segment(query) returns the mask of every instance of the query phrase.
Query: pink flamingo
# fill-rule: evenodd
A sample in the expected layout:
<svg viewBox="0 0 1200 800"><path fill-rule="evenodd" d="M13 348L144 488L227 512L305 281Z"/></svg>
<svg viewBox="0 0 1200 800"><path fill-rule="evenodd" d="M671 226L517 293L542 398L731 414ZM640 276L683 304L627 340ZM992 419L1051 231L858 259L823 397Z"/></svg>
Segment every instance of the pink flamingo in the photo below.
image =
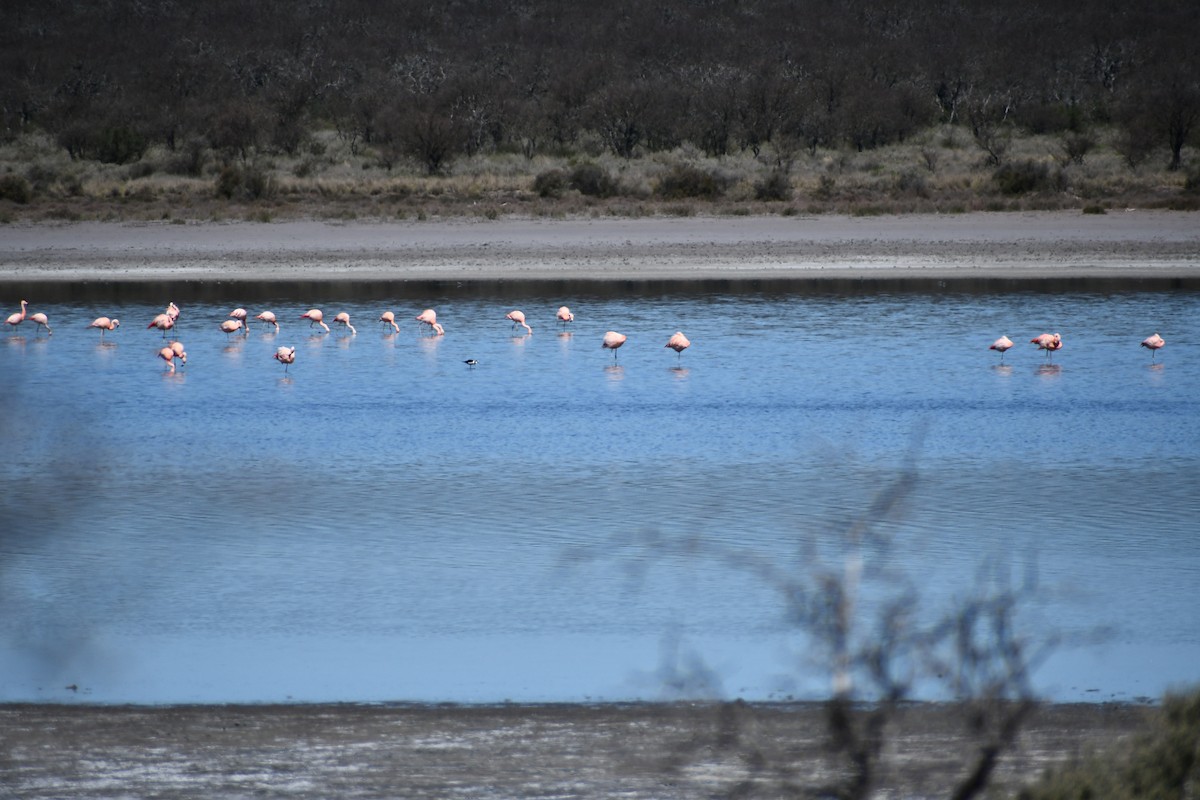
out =
<svg viewBox="0 0 1200 800"><path fill-rule="evenodd" d="M40 333L40 328L44 327L47 331L49 335L52 335L52 331L48 323L48 318L45 313L38 312L29 316L29 319L39 325L38 330Z"/></svg>
<svg viewBox="0 0 1200 800"><path fill-rule="evenodd" d="M428 325L432 328L437 323L436 312L432 309L426 309L414 318L419 322Z"/></svg>
<svg viewBox="0 0 1200 800"><path fill-rule="evenodd" d="M1061 334L1057 333L1052 334L1048 333L1043 333L1032 339L1030 341L1038 346L1039 349L1046 351L1048 359L1052 353L1062 348L1062 343Z"/></svg>
<svg viewBox="0 0 1200 800"><path fill-rule="evenodd" d="M171 319L172 321L176 321L180 314L180 308L172 301L170 301L164 313L166 313Z"/></svg>
<svg viewBox="0 0 1200 800"><path fill-rule="evenodd" d="M1149 337L1148 337L1141 342L1141 346L1150 349L1152 353L1152 362L1156 354L1157 350L1161 348L1165 345L1165 340L1157 333L1155 333Z"/></svg>
<svg viewBox="0 0 1200 800"><path fill-rule="evenodd" d="M1013 346L1013 342L1006 335L999 338L989 346L989 349L997 351L1001 354L1001 364L1003 361L1005 352Z"/></svg>
<svg viewBox="0 0 1200 800"><path fill-rule="evenodd" d="M378 321L392 326L395 332L398 333L399 329L398 325L395 320L395 313L389 310L382 313Z"/></svg>
<svg viewBox="0 0 1200 800"><path fill-rule="evenodd" d="M101 331L102 340L106 331L111 331L120 325L119 320L102 316L95 319L88 327L93 328L99 328Z"/></svg>
<svg viewBox="0 0 1200 800"><path fill-rule="evenodd" d="M158 357L164 360L170 368L170 372L174 373L176 369L174 362L176 355L175 351L170 346L159 349Z"/></svg>
<svg viewBox="0 0 1200 800"><path fill-rule="evenodd" d="M26 314L27 300L20 300L21 310L19 313L14 313L7 317L6 324L15 327L25 320Z"/></svg>
<svg viewBox="0 0 1200 800"><path fill-rule="evenodd" d="M276 332L280 331L276 316L272 311L265 311L255 316L256 319L268 324L274 325Z"/></svg>
<svg viewBox="0 0 1200 800"><path fill-rule="evenodd" d="M609 349L613 351L614 361L616 360L617 355L616 351L627 341L627 336L614 331L609 331L604 334L602 345L602 349Z"/></svg>
<svg viewBox="0 0 1200 800"><path fill-rule="evenodd" d="M310 329L314 323L315 324L320 325L327 333L331 331L329 328L323 321L323 312L318 309L312 309L301 315L301 318L306 318L310 319Z"/></svg>
<svg viewBox="0 0 1200 800"><path fill-rule="evenodd" d="M682 351L690 347L690 340L681 332L678 331L670 337L664 347L674 349L677 355L681 355Z"/></svg>
<svg viewBox="0 0 1200 800"><path fill-rule="evenodd" d="M220 329L228 335L237 331L244 327L242 321L237 319L228 319L220 323Z"/></svg>
<svg viewBox="0 0 1200 800"><path fill-rule="evenodd" d="M351 334L356 336L356 330L352 324L351 325L349 314L346 312L340 312L334 317L335 324L339 324L343 325L350 330Z"/></svg>
<svg viewBox="0 0 1200 800"><path fill-rule="evenodd" d="M146 328L156 328L161 330L164 339L167 331L174 327L176 321L166 312L156 315L152 322Z"/></svg>
<svg viewBox="0 0 1200 800"><path fill-rule="evenodd" d="M438 336L444 336L444 330L443 326L439 323L435 322L431 324L431 329L434 334Z"/></svg>
<svg viewBox="0 0 1200 800"><path fill-rule="evenodd" d="M557 310L556 317L559 322L565 324L570 323L574 321L574 315L567 306L563 305Z"/></svg>
<svg viewBox="0 0 1200 800"><path fill-rule="evenodd" d="M247 323L248 317L248 312L243 308L239 307L230 312L229 317L242 323L243 330L248 334L248 327Z"/></svg>
<svg viewBox="0 0 1200 800"><path fill-rule="evenodd" d="M183 364L187 364L187 355L181 342L177 341L171 341L168 346L174 354L181 362Z"/></svg>
<svg viewBox="0 0 1200 800"><path fill-rule="evenodd" d="M295 347L288 347L280 346L277 350L273 357L274 358L285 365L285 375L287 372L288 366L295 362Z"/></svg>
<svg viewBox="0 0 1200 800"><path fill-rule="evenodd" d="M527 334L532 334L532 329L526 322L526 318L523 312L519 310L514 310L506 314L506 319L513 321L513 328L515 329L517 325L523 326L526 330Z"/></svg>

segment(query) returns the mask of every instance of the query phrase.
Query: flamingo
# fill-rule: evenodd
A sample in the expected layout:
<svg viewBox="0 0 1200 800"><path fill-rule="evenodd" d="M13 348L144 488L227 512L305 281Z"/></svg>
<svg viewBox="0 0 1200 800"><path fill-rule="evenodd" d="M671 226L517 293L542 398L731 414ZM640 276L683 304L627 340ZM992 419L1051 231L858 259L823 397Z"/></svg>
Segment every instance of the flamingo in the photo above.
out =
<svg viewBox="0 0 1200 800"><path fill-rule="evenodd" d="M277 333L279 328L276 316L272 311L263 311L254 318L265 323L265 324L273 324Z"/></svg>
<svg viewBox="0 0 1200 800"><path fill-rule="evenodd" d="M614 331L609 331L604 334L602 345L602 349L612 349L615 362L617 355L616 350L620 348L627 341L627 336Z"/></svg>
<svg viewBox="0 0 1200 800"><path fill-rule="evenodd" d="M1165 345L1165 340L1157 333L1154 334L1142 341L1141 346L1150 349L1152 353L1152 359L1153 361L1157 351Z"/></svg>
<svg viewBox="0 0 1200 800"><path fill-rule="evenodd" d="M244 327L242 321L237 319L228 319L220 323L220 329L228 335L237 331Z"/></svg>
<svg viewBox="0 0 1200 800"><path fill-rule="evenodd" d="M174 322L179 317L180 311L179 307L172 301L169 301L168 305L164 313L166 313Z"/></svg>
<svg viewBox="0 0 1200 800"><path fill-rule="evenodd" d="M559 322L565 324L570 323L574 321L574 315L567 306L563 305L557 310L556 317Z"/></svg>
<svg viewBox="0 0 1200 800"><path fill-rule="evenodd" d="M382 313L378 321L392 326L395 332L398 333L399 329L398 325L395 320L395 314L389 310Z"/></svg>
<svg viewBox="0 0 1200 800"><path fill-rule="evenodd" d="M187 364L187 355L181 342L177 341L171 341L168 346L174 354L181 362L183 364Z"/></svg>
<svg viewBox="0 0 1200 800"><path fill-rule="evenodd" d="M444 336L444 330L443 326L439 323L435 322L431 324L431 328L432 332L438 336Z"/></svg>
<svg viewBox="0 0 1200 800"><path fill-rule="evenodd" d="M176 369L174 362L176 355L175 351L171 347L167 346L160 349L158 353L158 357L164 360L170 368L170 372L174 373Z"/></svg>
<svg viewBox="0 0 1200 800"><path fill-rule="evenodd" d="M1001 355L1001 364L1003 361L1005 352L1013 346L1013 342L1005 335L999 338L989 346L989 349L998 351Z"/></svg>
<svg viewBox="0 0 1200 800"><path fill-rule="evenodd" d="M295 347L286 347L282 346L278 348L273 357L274 358L285 365L285 375L287 372L288 366L294 362L295 358Z"/></svg>
<svg viewBox="0 0 1200 800"><path fill-rule="evenodd" d="M243 331L248 335L248 327L247 323L248 317L248 312L243 308L238 307L229 313L229 318L239 321L241 323Z"/></svg>
<svg viewBox="0 0 1200 800"><path fill-rule="evenodd" d="M52 336L52 331L48 323L48 318L45 313L38 312L29 316L29 319L39 325L38 332L42 326L47 330L48 334Z"/></svg>
<svg viewBox="0 0 1200 800"><path fill-rule="evenodd" d="M1048 333L1043 333L1030 340L1030 342L1036 344L1040 350L1045 350L1047 354L1048 359L1052 352L1062 349L1062 343L1061 334L1057 333L1052 334Z"/></svg>
<svg viewBox="0 0 1200 800"><path fill-rule="evenodd" d="M6 324L10 325L15 327L25 320L26 314L27 300L20 300L21 310L19 313L14 313L7 317Z"/></svg>
<svg viewBox="0 0 1200 800"><path fill-rule="evenodd" d="M426 309L414 318L420 323L424 323L432 328L436 323L436 312L432 309Z"/></svg>
<svg viewBox="0 0 1200 800"><path fill-rule="evenodd" d="M175 321L173 317L168 313L164 312L156 315L152 322L146 328L156 328L162 331L163 338L165 338L167 331L174 327Z"/></svg>
<svg viewBox="0 0 1200 800"><path fill-rule="evenodd" d="M526 330L528 335L532 333L532 329L526 322L526 318L523 312L519 310L514 310L506 314L506 319L513 321L513 328L515 329L517 325L523 326Z"/></svg>
<svg viewBox="0 0 1200 800"><path fill-rule="evenodd" d="M690 347L690 340L681 332L678 331L670 337L664 347L674 349L678 356L681 355L682 351Z"/></svg>
<svg viewBox="0 0 1200 800"><path fill-rule="evenodd" d="M120 325L119 320L102 316L95 319L88 327L93 328L99 328L101 331L102 340L106 331L111 331Z"/></svg>
<svg viewBox="0 0 1200 800"><path fill-rule="evenodd" d="M351 325L349 314L346 312L340 312L335 316L334 320L336 324L340 324L345 326L350 330L351 334L356 336L356 330L352 324Z"/></svg>
<svg viewBox="0 0 1200 800"><path fill-rule="evenodd" d="M331 331L329 328L323 321L323 312L318 309L312 309L301 315L301 318L306 318L310 319L310 329L314 323L315 324L320 325L327 333Z"/></svg>

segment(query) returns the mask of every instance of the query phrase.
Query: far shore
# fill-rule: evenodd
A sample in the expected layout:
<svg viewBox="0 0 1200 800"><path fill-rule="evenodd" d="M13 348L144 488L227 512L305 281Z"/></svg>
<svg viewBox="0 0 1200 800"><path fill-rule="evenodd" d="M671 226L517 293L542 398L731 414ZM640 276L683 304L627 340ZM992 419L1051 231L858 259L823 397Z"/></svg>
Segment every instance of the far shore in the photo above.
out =
<svg viewBox="0 0 1200 800"><path fill-rule="evenodd" d="M1178 288L1200 288L1200 212L1129 211L1087 215L1072 211L880 216L681 217L536 219L518 218L335 223L320 221L265 223L113 223L17 224L0 227L0 293L6 297L27 287L60 283L186 282L191 283L415 282L876 281L933 283L965 280L1034 283L1045 281L1147 281Z"/></svg>

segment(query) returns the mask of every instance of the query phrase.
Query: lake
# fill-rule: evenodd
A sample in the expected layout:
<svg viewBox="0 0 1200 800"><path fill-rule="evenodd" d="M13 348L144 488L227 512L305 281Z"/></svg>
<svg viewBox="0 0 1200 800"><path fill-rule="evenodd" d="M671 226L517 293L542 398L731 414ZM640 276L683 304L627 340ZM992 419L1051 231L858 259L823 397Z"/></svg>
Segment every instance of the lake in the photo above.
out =
<svg viewBox="0 0 1200 800"><path fill-rule="evenodd" d="M0 332L0 444L0 701L177 702L387 701L470 702L659 699L673 697L818 698L830 690L829 658L789 616L785 588L807 586L864 558L855 640L870 642L876 617L894 596L914 597L915 617L932 619L989 586L1016 590L1021 634L1050 647L1033 683L1054 700L1134 700L1200 678L1200 294L1187 291L786 291L719 293L685 285L560 296L475 283L413 299L332 286L327 297L247 292L227 283L218 300L119 298L30 305L49 315L52 337L27 322ZM155 355L165 340L146 324L171 300L183 308L172 337L184 342L189 360L172 375ZM279 333L252 321L249 336L222 334L218 324L238 305L279 315ZM299 316L311 307L348 312L358 332L316 330ZM1043 331L1063 333L1064 348L1049 358L1028 341ZM446 335L433 337L412 317L434 307ZM123 323L103 338L87 324L102 313ZM615 356L599 344L610 328L629 336ZM663 346L677 329L693 342L680 356ZM1157 330L1168 342L1154 357L1138 343ZM987 346L1004 333L1018 344L1002 359ZM287 371L271 357L280 344L297 348ZM526 312L532 336L504 319L514 307ZM570 327L555 323L554 310L565 302L577 315ZM396 311L399 333L375 322L385 309ZM943 684L921 684L920 697L946 696ZM22 298L5 298L5 317Z"/></svg>

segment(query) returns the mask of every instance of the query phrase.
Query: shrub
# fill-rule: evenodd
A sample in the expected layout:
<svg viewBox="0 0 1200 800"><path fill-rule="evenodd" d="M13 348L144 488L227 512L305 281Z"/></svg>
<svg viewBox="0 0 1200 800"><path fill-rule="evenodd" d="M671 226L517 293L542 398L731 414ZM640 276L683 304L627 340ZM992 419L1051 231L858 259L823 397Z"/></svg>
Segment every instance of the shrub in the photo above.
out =
<svg viewBox="0 0 1200 800"><path fill-rule="evenodd" d="M754 188L755 199L762 201L787 201L792 199L794 192L789 176L784 170L774 169L766 177L755 183Z"/></svg>
<svg viewBox="0 0 1200 800"><path fill-rule="evenodd" d="M136 130L122 126L103 129L97 138L95 145L96 158L103 163L122 164L130 163L141 159L147 148L148 144L146 138Z"/></svg>
<svg viewBox="0 0 1200 800"><path fill-rule="evenodd" d="M1065 186L1065 178L1062 172L1058 170L1051 171L1047 164L1030 160L1025 160L1002 165L994 171L993 178L1000 192L1006 195L1013 195L1062 190Z"/></svg>
<svg viewBox="0 0 1200 800"><path fill-rule="evenodd" d="M9 174L0 178L0 199L7 200L20 204L28 204L32 198L32 188L26 179L17 175Z"/></svg>
<svg viewBox="0 0 1200 800"><path fill-rule="evenodd" d="M723 195L725 190L725 182L718 176L711 172L689 165L677 165L659 179L656 190L657 194L665 200L691 198L716 199Z"/></svg>
<svg viewBox="0 0 1200 800"><path fill-rule="evenodd" d="M591 162L585 162L575 167L571 172L569 182L571 188L586 196L606 198L619 194L619 185L616 179L600 166Z"/></svg>
<svg viewBox="0 0 1200 800"><path fill-rule="evenodd" d="M165 171L171 174L198 177L202 175L209 157L208 144L203 138L194 137L188 139L173 158L168 161L165 167Z"/></svg>
<svg viewBox="0 0 1200 800"><path fill-rule="evenodd" d="M230 164L222 168L216 180L215 191L217 196L227 199L267 199L275 195L277 188L274 178L268 171L256 166L242 167Z"/></svg>
<svg viewBox="0 0 1200 800"><path fill-rule="evenodd" d="M1183 187L1184 192L1190 194L1200 194L1200 167L1194 165L1186 175Z"/></svg>
<svg viewBox="0 0 1200 800"><path fill-rule="evenodd" d="M537 175L534 180L533 189L541 198L560 198L568 186L568 176L564 171L557 169L551 169Z"/></svg>

